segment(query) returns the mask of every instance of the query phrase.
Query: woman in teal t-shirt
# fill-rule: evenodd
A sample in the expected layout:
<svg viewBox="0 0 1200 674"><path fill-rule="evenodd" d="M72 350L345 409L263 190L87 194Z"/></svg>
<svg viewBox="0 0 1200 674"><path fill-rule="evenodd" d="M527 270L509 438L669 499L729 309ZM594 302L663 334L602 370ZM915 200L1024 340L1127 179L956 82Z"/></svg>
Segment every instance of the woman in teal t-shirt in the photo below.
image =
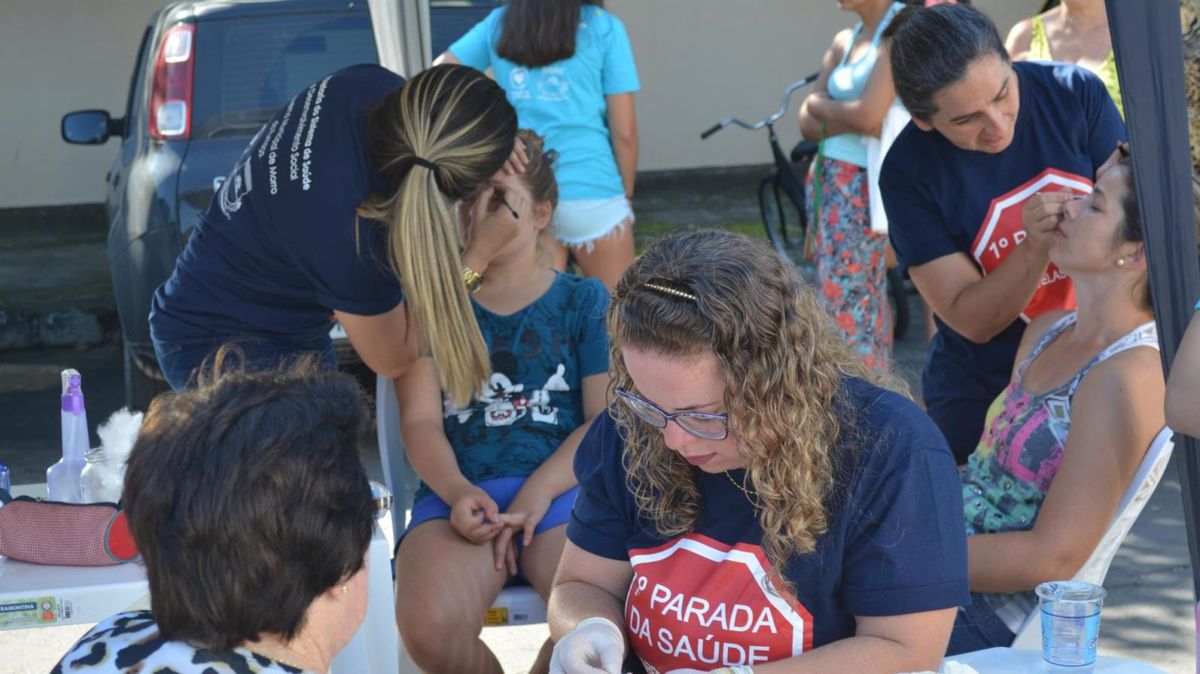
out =
<svg viewBox="0 0 1200 674"><path fill-rule="evenodd" d="M546 147L559 153L555 171L562 196L552 224L560 246L555 247L556 266L562 270L571 254L585 275L598 278L611 290L634 258L632 201L639 143L633 95L640 87L632 49L623 23L592 0L509 0L449 47L435 63L460 63L482 70L490 69L516 109L521 127L531 129L546 139Z"/></svg>

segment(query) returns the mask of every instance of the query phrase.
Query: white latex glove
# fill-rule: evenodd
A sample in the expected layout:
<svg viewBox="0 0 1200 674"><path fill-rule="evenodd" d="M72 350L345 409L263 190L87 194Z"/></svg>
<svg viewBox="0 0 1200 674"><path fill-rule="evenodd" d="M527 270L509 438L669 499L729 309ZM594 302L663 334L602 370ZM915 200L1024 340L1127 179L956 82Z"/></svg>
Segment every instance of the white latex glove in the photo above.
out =
<svg viewBox="0 0 1200 674"><path fill-rule="evenodd" d="M553 650L550 663L550 674L621 674L621 667L624 655L624 636L622 630L610 620L600 617L593 617L581 621L574 630L563 636L556 644Z"/></svg>

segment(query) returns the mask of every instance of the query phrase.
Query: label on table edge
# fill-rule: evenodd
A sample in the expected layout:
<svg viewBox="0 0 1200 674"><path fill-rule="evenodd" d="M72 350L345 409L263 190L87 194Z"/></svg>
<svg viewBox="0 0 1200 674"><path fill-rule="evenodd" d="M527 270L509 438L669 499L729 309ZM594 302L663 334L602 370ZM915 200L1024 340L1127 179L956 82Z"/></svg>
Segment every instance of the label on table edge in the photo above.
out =
<svg viewBox="0 0 1200 674"><path fill-rule="evenodd" d="M74 602L67 600L59 600L51 596L44 596L32 598L11 600L0 604L0 629L15 629L27 627L42 627L71 619L74 614Z"/></svg>

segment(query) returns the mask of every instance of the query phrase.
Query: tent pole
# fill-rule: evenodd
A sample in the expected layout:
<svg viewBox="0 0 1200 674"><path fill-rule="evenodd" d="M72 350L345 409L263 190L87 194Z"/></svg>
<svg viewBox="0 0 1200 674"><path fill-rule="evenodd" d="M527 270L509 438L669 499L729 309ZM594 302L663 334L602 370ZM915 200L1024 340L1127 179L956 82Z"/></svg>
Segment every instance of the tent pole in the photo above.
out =
<svg viewBox="0 0 1200 674"><path fill-rule="evenodd" d="M1134 160L1133 164L1140 213L1142 219L1164 370L1168 372L1192 315L1194 302L1200 295L1200 268L1197 261L1197 242L1194 215L1179 0L1105 0ZM1194 438L1177 434L1174 458L1179 473L1195 594L1200 585L1200 477L1200 446Z"/></svg>

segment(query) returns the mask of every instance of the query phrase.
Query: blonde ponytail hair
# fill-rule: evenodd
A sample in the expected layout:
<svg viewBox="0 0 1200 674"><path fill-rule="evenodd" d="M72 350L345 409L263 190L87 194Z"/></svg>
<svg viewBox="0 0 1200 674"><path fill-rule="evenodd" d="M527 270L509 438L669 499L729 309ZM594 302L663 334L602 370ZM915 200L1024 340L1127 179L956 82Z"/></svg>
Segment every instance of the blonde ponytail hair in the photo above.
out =
<svg viewBox="0 0 1200 674"><path fill-rule="evenodd" d="M374 150L375 167L389 187L391 195L369 197L358 209L359 216L383 222L389 229L388 261L403 286L409 313L424 337L436 363L442 389L458 404L466 404L490 375L490 358L462 278L461 252L463 244L454 205L479 189L502 167L512 151L517 130L516 114L501 88L478 71L464 66L443 65L422 72L385 99L369 120L369 142Z"/></svg>

